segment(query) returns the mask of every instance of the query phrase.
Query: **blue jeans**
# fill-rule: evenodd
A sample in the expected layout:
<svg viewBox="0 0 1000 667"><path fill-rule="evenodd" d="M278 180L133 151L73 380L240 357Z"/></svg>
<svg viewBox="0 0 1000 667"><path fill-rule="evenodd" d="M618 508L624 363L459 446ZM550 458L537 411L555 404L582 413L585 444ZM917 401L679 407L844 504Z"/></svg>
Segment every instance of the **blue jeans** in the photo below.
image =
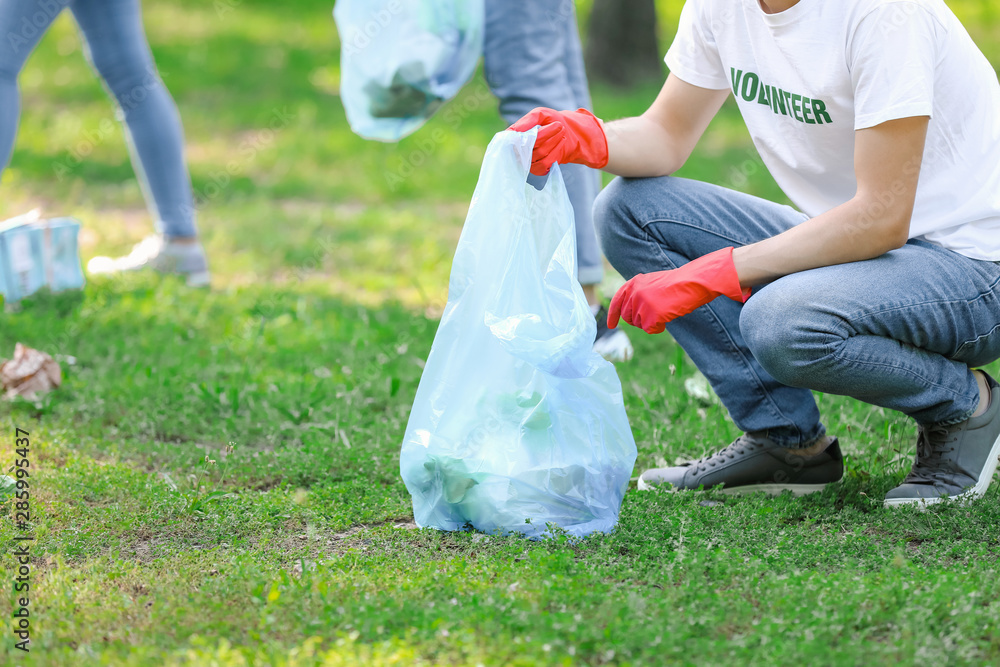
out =
<svg viewBox="0 0 1000 667"><path fill-rule="evenodd" d="M168 237L192 237L196 235L192 189L183 153L183 135L178 111L158 74L143 30L139 0L0 0L0 161L0 169L8 164L13 151L20 111L20 98L17 80L27 58L63 8L69 7L83 35L89 60L116 100L125 120L132 160L158 229Z"/></svg>
<svg viewBox="0 0 1000 667"><path fill-rule="evenodd" d="M764 431L784 446L802 445L824 432L811 390L848 396L910 415L920 424L955 423L968 419L979 403L979 389L970 368L1000 359L1000 263L975 260L917 239L878 258L792 274L755 289L745 306L722 297L667 325L667 329L706 376L742 431ZM614 180L595 202L595 220L608 261L626 278L642 273L671 269L722 247L747 245L776 235L807 218L795 209L705 183L674 177Z"/></svg>
<svg viewBox="0 0 1000 667"><path fill-rule="evenodd" d="M484 69L488 85L499 100L500 115L511 124L533 109L542 106L559 110L592 109L576 20L573 0L485 0L486 22L484 52ZM560 165L575 215L579 281L585 285L599 283L603 276L603 265L592 216L593 202L601 188L601 177L598 171L579 165ZM540 189L547 177L529 176L529 183Z"/></svg>

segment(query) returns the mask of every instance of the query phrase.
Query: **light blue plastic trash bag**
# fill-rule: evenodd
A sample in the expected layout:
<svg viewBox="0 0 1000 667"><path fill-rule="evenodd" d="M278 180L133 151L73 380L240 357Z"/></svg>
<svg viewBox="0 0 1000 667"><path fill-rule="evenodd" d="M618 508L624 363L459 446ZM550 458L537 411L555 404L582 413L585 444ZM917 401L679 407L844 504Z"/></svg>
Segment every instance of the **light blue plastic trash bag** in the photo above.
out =
<svg viewBox="0 0 1000 667"><path fill-rule="evenodd" d="M484 15L483 0L338 0L333 10L341 41L341 75L340 94L352 131L365 138L386 141L398 141L423 125L443 103L452 98L470 78L483 51Z"/></svg>
<svg viewBox="0 0 1000 667"><path fill-rule="evenodd" d="M613 530L637 454L624 407L621 386L614 367L592 350L596 330L595 319L578 283L573 210L557 165L541 192L526 184L535 131L498 133L487 149L479 180L453 262L448 301L421 379L402 444L400 471L412 498L418 526L454 531L469 525L488 533L513 531L542 538L552 523L574 536Z"/></svg>

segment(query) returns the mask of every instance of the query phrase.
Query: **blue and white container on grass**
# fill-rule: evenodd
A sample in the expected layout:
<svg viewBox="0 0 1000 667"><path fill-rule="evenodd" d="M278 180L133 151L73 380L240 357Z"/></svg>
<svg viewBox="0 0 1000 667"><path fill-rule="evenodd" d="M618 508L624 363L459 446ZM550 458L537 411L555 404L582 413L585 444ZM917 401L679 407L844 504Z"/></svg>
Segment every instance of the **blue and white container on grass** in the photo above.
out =
<svg viewBox="0 0 1000 667"><path fill-rule="evenodd" d="M40 219L37 210L0 223L0 291L7 302L14 303L44 287L56 292L65 290L82 288L85 282L79 257L78 238L80 223L72 218Z"/></svg>

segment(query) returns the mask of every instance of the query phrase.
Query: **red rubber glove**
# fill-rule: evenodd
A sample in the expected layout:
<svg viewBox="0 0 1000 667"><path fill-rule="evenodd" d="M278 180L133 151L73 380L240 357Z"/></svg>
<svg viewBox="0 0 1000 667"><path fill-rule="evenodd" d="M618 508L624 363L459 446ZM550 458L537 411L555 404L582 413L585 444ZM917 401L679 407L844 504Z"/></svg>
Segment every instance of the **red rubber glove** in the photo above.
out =
<svg viewBox="0 0 1000 667"><path fill-rule="evenodd" d="M540 125L533 150L530 172L538 176L547 174L555 161L562 164L575 163L599 169L608 164L608 148L607 139L600 121L589 111L581 108L576 111L557 111L548 108L538 107L514 123L509 129L520 132L528 131Z"/></svg>
<svg viewBox="0 0 1000 667"><path fill-rule="evenodd" d="M618 290L611 302L608 315L608 326L615 329L620 318L650 334L662 333L665 329L665 324L689 313L723 295L742 304L750 296L751 288L741 288L732 257L734 247L727 247L694 260L677 269L636 275Z"/></svg>

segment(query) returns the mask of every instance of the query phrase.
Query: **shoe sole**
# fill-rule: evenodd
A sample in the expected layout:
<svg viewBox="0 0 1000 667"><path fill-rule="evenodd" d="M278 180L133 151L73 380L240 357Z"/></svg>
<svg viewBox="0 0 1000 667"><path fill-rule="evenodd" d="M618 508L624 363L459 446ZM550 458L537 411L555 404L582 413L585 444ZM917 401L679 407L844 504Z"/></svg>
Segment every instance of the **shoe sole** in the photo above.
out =
<svg viewBox="0 0 1000 667"><path fill-rule="evenodd" d="M183 275L187 286L195 288L210 286L210 271L203 271Z"/></svg>
<svg viewBox="0 0 1000 667"><path fill-rule="evenodd" d="M625 333L621 331L615 331L615 332L599 341L595 342L593 349L605 359L612 362L624 362L628 361L632 358L634 350ZM624 344L618 342L624 338Z"/></svg>
<svg viewBox="0 0 1000 667"><path fill-rule="evenodd" d="M884 500L884 507L897 507L907 505L914 505L921 508L947 501L968 501L984 496L992 481L1000 460L1000 436L997 437L978 480L976 484L968 490L960 494L953 496L922 498L896 498Z"/></svg>
<svg viewBox="0 0 1000 667"><path fill-rule="evenodd" d="M722 494L735 496L744 495L760 492L773 496L779 495L786 491L790 491L795 497L799 497L822 491L830 484L841 481L837 480L833 482L821 484L763 484L732 487L722 487ZM660 486L647 483L640 477L637 483L637 489L641 491L651 490ZM691 489L680 489L671 486L668 491L673 492L686 491Z"/></svg>
<svg viewBox="0 0 1000 667"><path fill-rule="evenodd" d="M211 277L210 271L206 270L183 274L178 274L184 279L185 283L188 287L196 288L205 287L210 285ZM139 269L123 270L117 270L91 269L91 265L95 259L104 259L102 258L94 258L88 263L87 273L92 276L105 275L111 276L126 273L135 273L139 271L143 271L156 270L151 267L143 267ZM165 273L170 274L173 272L166 272Z"/></svg>

